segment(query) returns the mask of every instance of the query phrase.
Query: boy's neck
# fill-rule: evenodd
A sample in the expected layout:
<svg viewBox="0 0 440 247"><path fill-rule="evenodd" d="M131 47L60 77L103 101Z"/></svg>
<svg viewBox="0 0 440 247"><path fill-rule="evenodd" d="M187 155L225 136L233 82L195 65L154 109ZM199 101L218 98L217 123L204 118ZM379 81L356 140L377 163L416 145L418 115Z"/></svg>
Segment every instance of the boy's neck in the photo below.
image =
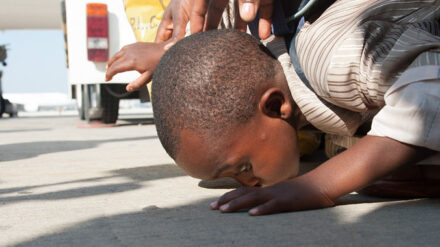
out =
<svg viewBox="0 0 440 247"><path fill-rule="evenodd" d="M295 104L293 104L293 109L294 107L293 113L291 118L291 122L296 129L298 130L309 124L304 115L301 111L299 107Z"/></svg>

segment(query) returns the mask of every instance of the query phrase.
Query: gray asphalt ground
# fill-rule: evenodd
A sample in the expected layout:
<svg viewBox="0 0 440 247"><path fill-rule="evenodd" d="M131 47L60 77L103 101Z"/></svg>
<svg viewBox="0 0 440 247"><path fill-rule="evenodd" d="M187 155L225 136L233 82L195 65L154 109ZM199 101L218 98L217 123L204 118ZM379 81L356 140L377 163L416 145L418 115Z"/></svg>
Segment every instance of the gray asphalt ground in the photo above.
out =
<svg viewBox="0 0 440 247"><path fill-rule="evenodd" d="M204 183L184 175L163 150L156 135L152 119L142 115L123 115L114 128L81 128L85 123L73 116L61 117L46 117L6 118L0 119L0 246L206 246L440 246L440 200L385 200L351 194L341 199L336 207L328 209L289 213L259 217L249 217L246 212L223 214L209 209L209 203L229 190L222 188L222 183ZM302 163L305 169L309 169L319 162L319 157Z"/></svg>

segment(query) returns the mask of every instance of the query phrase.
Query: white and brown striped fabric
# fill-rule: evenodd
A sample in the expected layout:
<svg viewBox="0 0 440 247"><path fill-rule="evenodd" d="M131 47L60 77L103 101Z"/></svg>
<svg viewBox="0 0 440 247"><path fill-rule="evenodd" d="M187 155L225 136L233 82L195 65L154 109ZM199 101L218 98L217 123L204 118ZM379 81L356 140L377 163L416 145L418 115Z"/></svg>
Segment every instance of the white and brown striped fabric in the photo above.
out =
<svg viewBox="0 0 440 247"><path fill-rule="evenodd" d="M306 87L290 67L287 57L283 58L281 44L277 41L268 46L276 47L275 43L279 43L278 48L271 50L281 58L293 97L309 122L325 132L348 135L352 135L368 113L375 113L385 105L384 95L404 71L415 67L426 66L440 66L440 0L338 0L331 6L313 23L306 22L296 38L296 48L299 60L305 74L309 81L313 91ZM437 73L420 77L426 77L439 78Z"/></svg>
<svg viewBox="0 0 440 247"><path fill-rule="evenodd" d="M290 57L287 51L284 39L281 37L270 36L272 37L262 41L271 52L278 60L283 68L292 97L308 121L317 128L327 133L341 134L346 135L352 135L362 122L362 117L360 113L354 112L331 104L322 99L303 83L296 73L291 61Z"/></svg>

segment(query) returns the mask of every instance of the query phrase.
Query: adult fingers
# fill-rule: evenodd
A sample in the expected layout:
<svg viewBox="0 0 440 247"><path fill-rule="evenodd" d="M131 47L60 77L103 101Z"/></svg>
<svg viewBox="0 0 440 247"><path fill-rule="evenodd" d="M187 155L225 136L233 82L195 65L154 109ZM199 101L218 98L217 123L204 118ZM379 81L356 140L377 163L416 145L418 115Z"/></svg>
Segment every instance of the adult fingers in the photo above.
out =
<svg viewBox="0 0 440 247"><path fill-rule="evenodd" d="M234 199L250 192L254 191L256 189L253 187L241 187L239 188L234 190L227 193L226 193L222 196L216 201L212 203L211 204L211 208L214 209L218 209L223 205Z"/></svg>
<svg viewBox="0 0 440 247"><path fill-rule="evenodd" d="M247 30L247 23L242 20L238 18L239 19L235 19L234 28L235 29L239 30L243 32L246 32Z"/></svg>
<svg viewBox="0 0 440 247"><path fill-rule="evenodd" d="M194 2L191 13L190 20L190 27L191 33L196 33L202 31L205 21L205 17L207 12L209 0L194 0Z"/></svg>
<svg viewBox="0 0 440 247"><path fill-rule="evenodd" d="M153 72L147 71L143 73L137 78L137 79L130 83L126 86L126 90L129 92L140 89L141 87L145 85L151 80Z"/></svg>
<svg viewBox="0 0 440 247"><path fill-rule="evenodd" d="M155 40L156 43L160 43L164 42L168 40L172 37L173 29L173 23L171 13L171 8L167 7L164 12L162 19L158 27Z"/></svg>
<svg viewBox="0 0 440 247"><path fill-rule="evenodd" d="M181 6L181 10L180 8L173 18L173 27L172 38L174 43L180 40L185 37L186 31L186 27L189 21L190 21L191 11L191 7L193 6Z"/></svg>
<svg viewBox="0 0 440 247"><path fill-rule="evenodd" d="M229 0L214 0L216 1L211 1L210 5L209 3L208 9L204 31L213 29L217 29L221 19L224 11L229 2Z"/></svg>
<svg viewBox="0 0 440 247"><path fill-rule="evenodd" d="M259 35L261 39L265 39L269 37L271 33L271 21L273 13L273 0L262 0L260 4L260 10L259 31Z"/></svg>
<svg viewBox="0 0 440 247"><path fill-rule="evenodd" d="M236 198L223 205L219 208L222 213L231 212L233 212L242 209L250 208L265 203L265 202L270 199L266 196L260 191L254 191L241 196Z"/></svg>
<svg viewBox="0 0 440 247"><path fill-rule="evenodd" d="M234 29L236 29L245 32L247 31L247 22L246 22L241 19L237 1L235 1L234 12Z"/></svg>
<svg viewBox="0 0 440 247"><path fill-rule="evenodd" d="M255 18L257 14L260 2L260 0L239 0L239 10L241 19L246 22L250 22L255 19Z"/></svg>

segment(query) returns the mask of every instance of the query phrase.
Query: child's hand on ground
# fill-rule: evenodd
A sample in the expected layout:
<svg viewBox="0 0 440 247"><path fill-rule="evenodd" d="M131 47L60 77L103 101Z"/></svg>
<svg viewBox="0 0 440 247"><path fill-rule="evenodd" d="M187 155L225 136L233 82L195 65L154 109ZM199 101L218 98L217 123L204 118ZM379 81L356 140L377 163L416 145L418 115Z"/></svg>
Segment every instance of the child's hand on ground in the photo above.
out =
<svg viewBox="0 0 440 247"><path fill-rule="evenodd" d="M407 144L386 137L366 136L352 147L322 164L313 170L299 177L270 186L262 188L258 187L245 187L239 188L222 196L219 200L211 204L211 208L226 212L230 212L250 208L249 215L260 215L280 212L313 209L328 207L335 205L332 200L363 187L400 167L415 163L432 155L433 151L428 149Z"/></svg>
<svg viewBox="0 0 440 247"><path fill-rule="evenodd" d="M212 209L220 210L223 213L238 211L238 210L251 208L248 213L253 216L283 212L330 207L334 205L334 202L332 201L321 191L308 180L309 179L298 178L283 182L267 187L242 187L227 193L211 204Z"/></svg>
<svg viewBox="0 0 440 247"><path fill-rule="evenodd" d="M127 91L131 91L136 90L147 84L151 79L154 71L160 59L165 52L166 43L156 43L136 42L138 43L131 44L124 47L111 58L107 66L106 81L111 80L115 74L128 71L135 70L141 73L140 77L127 85Z"/></svg>

